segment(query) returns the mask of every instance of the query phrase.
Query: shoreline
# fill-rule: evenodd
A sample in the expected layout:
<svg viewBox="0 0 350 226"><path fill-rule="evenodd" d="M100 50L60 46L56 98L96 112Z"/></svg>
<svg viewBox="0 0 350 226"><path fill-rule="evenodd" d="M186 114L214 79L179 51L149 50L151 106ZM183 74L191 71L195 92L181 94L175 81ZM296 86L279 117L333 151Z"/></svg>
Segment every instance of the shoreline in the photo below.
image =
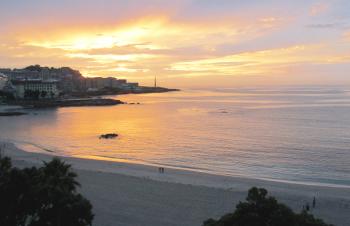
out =
<svg viewBox="0 0 350 226"><path fill-rule="evenodd" d="M23 108L36 109L49 108L70 107L74 107L95 106L111 106L123 104L125 103L121 101L113 99L103 98L97 98L99 99L91 98L81 98L79 99L66 99L44 100L18 100L7 102L7 105L12 106L22 106Z"/></svg>
<svg viewBox="0 0 350 226"><path fill-rule="evenodd" d="M168 169L187 172L195 174L197 173L205 175L219 177L237 179L250 180L254 180L269 183L278 183L290 185L312 186L317 187L332 188L349 189L350 192L350 185L338 184L324 183L320 182L304 181L297 181L287 180L268 178L258 178L246 175L232 174L223 174L207 171L206 169L194 168L190 167L186 168L165 164L150 163L141 161L122 159L106 157L101 156L79 155L70 156L64 155L58 155L56 152L41 146L31 143L24 143L22 144L15 141L0 141L0 145L3 143L8 143L16 146L16 148L22 151L27 153L40 154L47 155L53 157L58 157L66 159L70 159L95 161L103 163L116 164L137 165L141 167L151 168L158 167L164 167ZM26 148L21 145L27 146L28 145L32 147L31 149ZM20 148L17 146L22 146ZM35 151L40 150L42 151Z"/></svg>
<svg viewBox="0 0 350 226"><path fill-rule="evenodd" d="M71 93L71 97L74 98L90 98L108 96L124 95L133 94L154 94L159 93L174 92L181 91L181 89L174 88L156 87L139 86L140 90L115 90L111 89L86 92L88 91L80 92L75 92Z"/></svg>
<svg viewBox="0 0 350 226"><path fill-rule="evenodd" d="M317 197L319 205L312 213L330 223L340 226L348 226L350 222L350 188L345 188L292 184L248 178L215 175L178 169L165 168L165 174L160 174L157 167L132 163L85 159L73 157L66 157L58 156L72 166L78 174L78 179L82 186L82 192L92 202L96 216L95 225L113 226L118 222L122 225L141 225L142 222L150 220L149 225L159 226L172 225L178 225L177 216L181 215L186 222L181 225L196 225L200 226L203 221L211 217L216 218L233 210L238 201L244 200L247 192L252 186L263 187L282 202L299 212L304 204L311 201L313 197ZM48 161L55 155L29 152L21 150L11 143L6 143L4 154L11 157L15 166L24 167L42 164L42 161ZM170 219L148 218L150 213L156 216L161 213ZM121 208L128 207L122 214L113 212L116 207ZM127 218L132 213L141 215L139 219ZM191 206L191 215L187 213L187 205ZM6 142L0 142L0 148ZM149 210L144 210L146 203ZM203 210L192 210L192 208L198 208ZM146 215L145 211L152 211Z"/></svg>
<svg viewBox="0 0 350 226"><path fill-rule="evenodd" d="M123 95L136 94L149 94L158 93L173 92L182 91L179 89L174 89L159 87L156 88L152 87L141 87L146 90L135 92L126 91L124 92L106 92L102 91L97 93L91 93L90 92L88 96L86 92L81 95L71 96L70 98L60 99L50 99L28 100L23 100L25 99L17 100L5 101L2 106L19 106L25 109L35 109L50 108L71 107L75 107L92 106L90 107L99 106L111 106L123 104L128 104L128 103L112 98L105 98L111 96ZM1 116L17 116L24 115L27 113L19 112L11 112L13 113L0 112ZM129 104L135 104L134 102Z"/></svg>

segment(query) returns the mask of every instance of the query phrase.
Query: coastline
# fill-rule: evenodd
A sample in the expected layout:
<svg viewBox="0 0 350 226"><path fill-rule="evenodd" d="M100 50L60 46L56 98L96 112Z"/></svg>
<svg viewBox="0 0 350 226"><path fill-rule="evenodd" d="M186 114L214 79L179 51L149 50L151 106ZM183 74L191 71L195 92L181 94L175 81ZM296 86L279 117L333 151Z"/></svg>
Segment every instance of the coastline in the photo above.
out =
<svg viewBox="0 0 350 226"><path fill-rule="evenodd" d="M47 108L72 107L95 106L112 106L122 104L128 104L118 100L111 98L105 98L105 96L110 96L134 94L143 94L160 93L180 91L180 89L174 89L159 87L141 87L143 91L120 91L116 92L110 91L101 91L94 93L86 93L86 92L73 95L69 98L61 99L51 99L29 100L21 99L23 100L17 100L5 101L2 106L20 106L24 108L30 108L34 109ZM22 112L0 112L0 116L15 116L26 115Z"/></svg>
<svg viewBox="0 0 350 226"><path fill-rule="evenodd" d="M105 157L101 156L79 155L70 156L62 155L57 154L57 152L39 145L32 143L24 142L20 142L12 140L0 141L0 148L2 143L9 143L16 146L16 148L24 152L29 153L33 153L47 155L52 157L67 158L67 159L96 161L104 163L117 164L126 164L125 169L129 168L132 166L141 166L142 170L146 168L153 172L155 168L164 167L168 170L173 170L181 172L197 173L205 175L209 175L214 177L231 178L236 178L250 180L255 180L263 182L276 183L280 183L293 185L312 186L318 187L341 188L350 190L350 185L336 184L318 182L306 181L301 181L285 180L269 178L260 178L252 177L247 175L231 174L222 174L209 171L205 169L196 168L190 167L179 167L167 164L150 163L148 162L132 160L115 158ZM227 188L221 184L202 184L206 186L222 188ZM184 183L188 183L185 180ZM127 173L127 171L123 173Z"/></svg>
<svg viewBox="0 0 350 226"><path fill-rule="evenodd" d="M59 157L73 166L74 170L78 173L78 179L82 186L81 192L91 201L94 207L95 218L94 225L132 225L152 225L156 226L179 225L179 219L183 220L180 225L199 225L208 218L216 218L226 213L234 210L235 206L240 200L244 200L248 189L253 186L264 187L274 196L298 212L306 202L310 202L314 196L317 198L318 206L312 213L330 223L340 226L348 226L350 222L350 188L345 188L295 184L239 177L213 175L204 173L166 168L164 174L159 174L157 166L151 166L121 162L114 162L68 157ZM14 165L20 167L39 165L44 161L48 161L54 156L46 154L26 152L17 148L14 144L6 143L4 154L12 158ZM0 142L0 147L4 147L5 142Z"/></svg>
<svg viewBox="0 0 350 226"><path fill-rule="evenodd" d="M112 106L121 104L125 104L122 101L113 99L102 98L98 99L90 98L81 99L83 98L79 99L65 99L59 100L61 99L53 100L19 100L7 102L7 105L12 106L21 106L25 108L31 108L35 109L44 108L49 108L68 107L72 107L93 106Z"/></svg>

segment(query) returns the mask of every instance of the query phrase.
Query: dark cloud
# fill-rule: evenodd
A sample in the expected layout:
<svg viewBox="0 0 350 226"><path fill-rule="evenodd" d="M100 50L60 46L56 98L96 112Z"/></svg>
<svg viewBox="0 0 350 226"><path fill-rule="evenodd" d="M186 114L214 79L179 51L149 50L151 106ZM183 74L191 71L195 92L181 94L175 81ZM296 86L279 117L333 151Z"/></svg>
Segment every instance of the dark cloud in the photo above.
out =
<svg viewBox="0 0 350 226"><path fill-rule="evenodd" d="M306 26L307 28L322 29L335 29L342 28L346 27L346 25L342 23L320 23L316 24L310 24Z"/></svg>

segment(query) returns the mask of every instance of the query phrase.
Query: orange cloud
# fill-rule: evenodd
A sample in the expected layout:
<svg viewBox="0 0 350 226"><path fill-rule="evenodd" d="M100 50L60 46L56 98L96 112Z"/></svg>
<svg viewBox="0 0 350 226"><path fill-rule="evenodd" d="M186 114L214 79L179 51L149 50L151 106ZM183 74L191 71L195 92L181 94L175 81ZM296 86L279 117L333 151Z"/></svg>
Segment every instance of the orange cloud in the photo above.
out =
<svg viewBox="0 0 350 226"><path fill-rule="evenodd" d="M211 74L216 73L222 75L262 75L282 73L287 73L288 65L299 64L329 64L350 62L350 55L339 55L335 54L331 55L327 54L322 54L323 45L305 45L301 46L294 46L286 48L274 49L261 51L247 52L221 57L194 61L181 62L175 63L168 68L168 70L176 71L187 72L189 76L200 76L206 74Z"/></svg>
<svg viewBox="0 0 350 226"><path fill-rule="evenodd" d="M48 48L58 48L69 51L76 51L107 48L119 47L131 45L139 49L164 49L179 48L194 45L202 45L208 49L214 49L215 46L224 42L228 42L232 43L240 41L244 34L246 40L252 39L264 34L267 30L282 26L285 21L279 18L273 17L265 17L252 21L248 21L237 18L223 18L213 21L191 21L186 23L179 21L173 21L168 17L160 14L159 16L143 17L129 21L120 22L113 26L113 25L98 27L76 27L64 29L60 28L58 29L52 28L43 35L42 32L38 33L29 32L17 33L18 41L27 45Z"/></svg>
<svg viewBox="0 0 350 226"><path fill-rule="evenodd" d="M78 69L86 76L114 76L123 77L137 81L151 79L156 75L169 79L194 78L217 76L225 77L251 77L270 74L287 75L291 74L290 68L297 64L331 64L346 63L350 61L345 46L337 46L339 40L325 41L318 41L320 45L315 44L309 45L310 41L301 39L302 34L297 34L288 30L290 24L295 21L286 16L275 15L271 13L255 14L248 18L244 16L240 18L231 16L206 19L175 19L170 16L159 13L151 16L141 16L132 20L123 20L99 26L92 24L91 26L81 25L64 26L58 22L44 32L34 26L30 29L14 31L15 35L0 38L0 64L15 66L19 65L23 66L37 63L50 66L70 66ZM310 9L310 14L317 15L327 10L328 6L319 4ZM348 32L343 38L350 40Z"/></svg>
<svg viewBox="0 0 350 226"><path fill-rule="evenodd" d="M19 45L37 49L47 53L59 53L61 58L65 61L71 59L76 61L80 61L80 65L87 64L83 67L78 68L88 75L98 74L107 75L114 73L152 73L151 68L157 72L161 71L169 65L185 59L189 57L196 59L216 54L216 46L223 44L237 44L243 40L248 41L263 35L278 26L282 26L284 20L274 17L265 17L259 18L254 21L227 20L211 21L193 21L186 23L172 21L168 17L162 16L143 17L137 20L120 23L116 26L103 27L99 30L93 28L89 29L83 27L72 32L69 27L67 31L54 29L49 31L42 37L36 34L28 33L21 34L18 41ZM98 65L105 65L99 68Z"/></svg>

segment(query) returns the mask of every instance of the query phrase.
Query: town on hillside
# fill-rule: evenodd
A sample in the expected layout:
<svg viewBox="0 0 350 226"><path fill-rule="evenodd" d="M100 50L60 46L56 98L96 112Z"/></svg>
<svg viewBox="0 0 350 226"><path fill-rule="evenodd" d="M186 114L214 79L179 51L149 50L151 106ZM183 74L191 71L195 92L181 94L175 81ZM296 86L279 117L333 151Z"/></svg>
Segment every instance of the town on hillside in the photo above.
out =
<svg viewBox="0 0 350 226"><path fill-rule="evenodd" d="M0 68L0 93L3 98L19 100L34 100L65 99L81 97L87 97L103 95L125 94L132 93L145 93L162 92L175 91L175 89L169 89L155 86L151 87L139 86L139 83L131 83L124 79L118 79L114 77L102 78L104 77L95 77L91 78L85 77L77 70L67 67L56 68L42 67L39 65L34 65L21 69L14 69Z"/></svg>

